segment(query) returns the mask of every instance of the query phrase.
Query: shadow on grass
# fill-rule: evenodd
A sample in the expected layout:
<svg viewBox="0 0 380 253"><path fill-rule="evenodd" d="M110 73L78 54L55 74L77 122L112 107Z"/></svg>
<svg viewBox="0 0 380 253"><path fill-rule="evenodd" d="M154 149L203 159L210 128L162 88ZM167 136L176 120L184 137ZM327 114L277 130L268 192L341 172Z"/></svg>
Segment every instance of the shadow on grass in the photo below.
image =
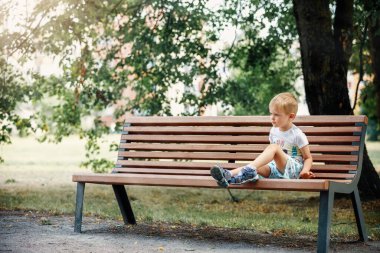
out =
<svg viewBox="0 0 380 253"><path fill-rule="evenodd" d="M169 223L157 222L155 223L140 223L136 225L120 225L110 224L93 229L85 230L82 232L87 235L96 234L129 234L150 237L159 237L164 238L214 242L227 243L241 243L255 247L273 247L303 250L313 252L316 250L317 242L317 237L311 236L295 235L289 236L279 230L277 233L259 233L249 229L222 228L206 226L195 226L187 224L175 224ZM331 242L330 246L333 251L338 250L343 252L347 249L352 248L358 249L372 247L380 251L380 247L374 246L360 241L354 238L345 239L339 238L331 238Z"/></svg>

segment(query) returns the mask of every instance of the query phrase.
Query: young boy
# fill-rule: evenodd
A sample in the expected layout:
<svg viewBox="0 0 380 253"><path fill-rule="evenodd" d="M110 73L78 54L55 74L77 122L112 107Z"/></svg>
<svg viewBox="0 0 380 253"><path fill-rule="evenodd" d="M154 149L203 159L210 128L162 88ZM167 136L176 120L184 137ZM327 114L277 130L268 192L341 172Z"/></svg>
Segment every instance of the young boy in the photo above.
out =
<svg viewBox="0 0 380 253"><path fill-rule="evenodd" d="M312 163L312 159L306 135L297 127L293 124L298 108L297 99L290 93L280 93L271 100L269 106L270 116L271 122L273 126L270 131L269 138L270 143L260 155L251 163L245 166L234 169L230 171L223 168L217 165L213 166L210 171L211 175L217 182L220 187L228 187L229 184L240 184L251 181L254 182L259 179L259 175L265 178L282 178L289 179L304 178L302 179L314 178L315 176L310 170Z"/></svg>

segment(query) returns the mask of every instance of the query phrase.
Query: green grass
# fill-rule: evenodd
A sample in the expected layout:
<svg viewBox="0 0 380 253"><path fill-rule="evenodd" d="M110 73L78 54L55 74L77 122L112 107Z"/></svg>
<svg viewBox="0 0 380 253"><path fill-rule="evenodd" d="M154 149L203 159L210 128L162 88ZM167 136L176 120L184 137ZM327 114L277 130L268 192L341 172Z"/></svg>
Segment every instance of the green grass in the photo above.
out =
<svg viewBox="0 0 380 253"><path fill-rule="evenodd" d="M375 167L378 173L380 173L380 142L371 142L367 141L366 145L367 147L369 157L370 155L371 160Z"/></svg>
<svg viewBox="0 0 380 253"><path fill-rule="evenodd" d="M319 198L317 193L266 191L232 191L242 201L238 203L232 203L227 192L221 189L158 188L154 187L129 186L127 190L138 222L166 222L175 224L184 223L199 226L210 226L249 229L264 233L296 235L308 235L315 236L317 232ZM78 166L84 157L83 143L73 137L59 145L47 144L39 144L29 138L25 139L16 138L13 145L2 147L1 154L7 161L0 166L0 209L13 210L33 210L54 215L61 214L74 215L75 197L75 184L70 181L72 173L83 170ZM88 215L121 220L120 213L111 187L107 186L86 184L84 214ZM333 213L332 236L348 239L353 239L357 238L355 219L350 201L346 200L338 200L335 204ZM375 240L380 240L380 200L362 203L369 235ZM371 143L368 147L370 155L378 169L379 164L373 155L378 156L380 152L380 143ZM113 159L117 155L103 150L101 156ZM106 141L118 140L118 136L110 136Z"/></svg>
<svg viewBox="0 0 380 253"><path fill-rule="evenodd" d="M135 187L127 187L133 207L138 222L154 222L185 223L200 226L208 226L253 229L259 232L294 235L316 235L318 219L318 200L317 195L312 193L235 191L235 195L244 200L238 203L231 203L227 194L224 190L198 189L189 189L146 187ZM75 203L75 187L69 185L57 187L11 188L0 190L0 209L13 210L33 210L54 215L63 214L73 215ZM122 220L111 187L89 184L86 188L84 215ZM350 202L346 200L339 200L335 204L332 229L332 236L355 239L357 234L354 215ZM363 202L364 213L370 236L374 239L379 240L380 208L380 201Z"/></svg>

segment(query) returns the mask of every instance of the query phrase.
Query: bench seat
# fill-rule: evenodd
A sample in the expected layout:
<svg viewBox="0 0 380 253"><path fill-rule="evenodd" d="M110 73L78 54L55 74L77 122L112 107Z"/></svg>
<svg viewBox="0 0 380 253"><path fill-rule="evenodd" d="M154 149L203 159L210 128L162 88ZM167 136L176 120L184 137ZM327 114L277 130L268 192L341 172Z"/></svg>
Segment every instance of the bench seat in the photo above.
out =
<svg viewBox="0 0 380 253"><path fill-rule="evenodd" d="M75 174L72 179L76 182L80 182L100 184L129 185L162 186L187 187L218 188L215 184L215 180L208 176L170 175L133 174L108 174L100 175L89 173L84 173L80 174ZM258 182L239 185L231 185L229 189L271 190L318 192L328 190L331 182L333 182L348 185L352 180L343 180L335 181L324 179L316 179L312 180L306 179L260 179Z"/></svg>

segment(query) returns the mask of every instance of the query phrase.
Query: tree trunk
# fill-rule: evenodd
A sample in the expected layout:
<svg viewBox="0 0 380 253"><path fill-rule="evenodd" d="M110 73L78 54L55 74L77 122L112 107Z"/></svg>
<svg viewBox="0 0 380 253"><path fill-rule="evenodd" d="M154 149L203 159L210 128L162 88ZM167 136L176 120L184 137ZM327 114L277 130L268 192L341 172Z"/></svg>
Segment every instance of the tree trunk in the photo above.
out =
<svg viewBox="0 0 380 253"><path fill-rule="evenodd" d="M345 50L346 47L351 55L352 35L352 0L337 2L344 2L340 5L345 9L341 11L336 11L336 20L333 25L340 28L332 32L332 25L331 14L329 8L329 0L314 1L300 0L294 0L294 10L301 49L302 65L307 104L311 115L342 114L353 114L348 94L347 82L348 58Z"/></svg>
<svg viewBox="0 0 380 253"><path fill-rule="evenodd" d="M352 52L353 8L353 0L337 0L336 5L334 23L332 24L331 13L329 7L330 0L311 1L305 0L293 0L294 11L301 49L302 65L307 104L311 115L336 115L338 114L349 115L353 114L348 93L347 82L348 63ZM365 148L362 176L359 184L359 188L364 198L380 197L380 179L374 167L369 158Z"/></svg>
<svg viewBox="0 0 380 253"><path fill-rule="evenodd" d="M379 176L374 168L373 164L369 158L366 147L365 145L363 160L363 165L362 172L358 186L361 195L363 200L371 199L376 198L380 198L380 189Z"/></svg>

